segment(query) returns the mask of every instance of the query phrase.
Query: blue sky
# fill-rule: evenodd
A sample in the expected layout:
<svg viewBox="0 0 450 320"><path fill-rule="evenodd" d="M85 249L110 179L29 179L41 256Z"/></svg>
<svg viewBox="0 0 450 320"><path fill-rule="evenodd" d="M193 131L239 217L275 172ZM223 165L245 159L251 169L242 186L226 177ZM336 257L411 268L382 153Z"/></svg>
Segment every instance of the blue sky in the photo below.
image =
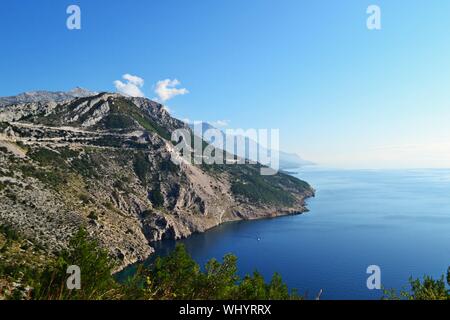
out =
<svg viewBox="0 0 450 320"><path fill-rule="evenodd" d="M323 165L350 168L450 167L450 2L437 0L396 1L262 0L129 0L40 1L10 0L0 4L0 97L37 89L64 90L79 86L98 91L116 91L113 82L121 79L123 74L137 75L145 80L142 90L148 98L153 98L156 81L177 78L189 92L166 102L176 117L207 121L228 120L231 128L280 128L281 147ZM371 4L379 5L382 13L382 30L370 32L366 27L366 9ZM66 8L71 4L79 5L82 13L82 29L70 31L66 27Z"/></svg>

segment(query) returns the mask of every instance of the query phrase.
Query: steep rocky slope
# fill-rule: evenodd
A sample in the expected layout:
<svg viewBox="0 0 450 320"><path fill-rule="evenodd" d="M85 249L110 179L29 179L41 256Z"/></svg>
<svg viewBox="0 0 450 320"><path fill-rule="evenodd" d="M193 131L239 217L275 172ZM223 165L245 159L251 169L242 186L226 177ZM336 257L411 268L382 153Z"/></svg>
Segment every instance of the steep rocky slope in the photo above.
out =
<svg viewBox="0 0 450 320"><path fill-rule="evenodd" d="M80 97L67 97L63 100L50 98L43 101L31 101L0 106L0 224L9 225L52 251L56 251L65 246L74 231L83 226L117 258L121 267L145 258L152 253L151 242L163 239L178 239L196 232L203 232L224 222L242 219L252 219L305 212L304 199L313 195L313 190L307 183L282 173L272 176L259 176L259 165L193 165L187 162L176 166L171 160L173 145L170 139L172 130L185 127L184 123L171 117L161 104L142 98L130 98L115 94L103 93Z"/></svg>

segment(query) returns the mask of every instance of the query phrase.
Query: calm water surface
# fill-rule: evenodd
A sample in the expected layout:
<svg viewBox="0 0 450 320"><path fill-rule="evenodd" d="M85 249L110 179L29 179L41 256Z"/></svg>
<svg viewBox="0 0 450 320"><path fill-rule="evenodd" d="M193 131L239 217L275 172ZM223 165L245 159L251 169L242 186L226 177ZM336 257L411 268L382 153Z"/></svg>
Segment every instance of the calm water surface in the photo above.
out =
<svg viewBox="0 0 450 320"><path fill-rule="evenodd" d="M327 170L317 168L302 170L297 176L309 182L317 191L316 198L307 201L310 212L302 215L255 221L229 223L202 234L197 234L181 241L196 261L202 265L212 257L219 259L229 252L239 257L238 265L242 274L250 273L257 268L268 280L273 272L279 272L288 285L313 298L319 290L323 289L322 299L377 299L383 294L379 291L369 291L366 286L366 267L374 264L382 267L382 286L400 288L404 286L410 276L419 277L425 274L441 276L450 264L450 170L366 171ZM175 241L165 241L157 245L157 254L165 255L174 248ZM133 271L131 267L125 274Z"/></svg>

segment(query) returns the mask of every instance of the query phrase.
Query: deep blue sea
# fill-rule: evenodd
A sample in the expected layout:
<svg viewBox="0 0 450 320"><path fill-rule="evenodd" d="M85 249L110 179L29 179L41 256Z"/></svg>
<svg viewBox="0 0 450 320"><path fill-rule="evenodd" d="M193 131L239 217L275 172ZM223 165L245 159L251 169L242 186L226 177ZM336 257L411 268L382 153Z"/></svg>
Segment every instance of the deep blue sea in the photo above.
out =
<svg viewBox="0 0 450 320"><path fill-rule="evenodd" d="M383 295L380 290L368 290L366 284L367 277L366 270L369 265L378 265L381 269L381 282L384 287L400 289L406 285L410 276L420 277L425 274L439 276L445 273L450 263L450 170L409 170L405 171L387 170L333 170L317 168L308 168L295 175L309 183L317 190L316 197L307 201L310 212L300 215L263 220L228 223L202 234L196 234L180 242L184 243L192 256L198 263L203 264L212 257L219 259L229 252L239 256L238 267L242 274L250 273L256 269L268 279L275 272L279 272L290 288L297 288L300 294L307 293L312 300L322 288L322 299L378 299ZM166 254L175 247L175 241L167 241L157 244L157 254Z"/></svg>

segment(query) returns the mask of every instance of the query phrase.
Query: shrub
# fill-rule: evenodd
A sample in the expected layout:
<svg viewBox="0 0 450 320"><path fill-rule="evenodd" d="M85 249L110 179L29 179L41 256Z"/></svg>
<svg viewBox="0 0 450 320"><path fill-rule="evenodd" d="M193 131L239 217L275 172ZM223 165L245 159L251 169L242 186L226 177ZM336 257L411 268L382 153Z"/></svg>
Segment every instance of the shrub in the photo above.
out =
<svg viewBox="0 0 450 320"><path fill-rule="evenodd" d="M156 188L149 193L149 199L154 206L157 207L162 207L164 204L164 198L162 194L159 186L156 187Z"/></svg>
<svg viewBox="0 0 450 320"><path fill-rule="evenodd" d="M164 172L176 173L179 171L179 167L175 164L169 159L166 159L162 161L160 165L160 170Z"/></svg>
<svg viewBox="0 0 450 320"><path fill-rule="evenodd" d="M390 300L398 300L402 299L413 300L450 300L450 290L446 286L446 281L448 286L450 286L450 266L447 271L447 281L444 280L444 275L441 276L441 278L436 280L429 276L425 276L423 280L411 278L409 280L409 290L402 290L399 295L394 289L385 289L383 299Z"/></svg>
<svg viewBox="0 0 450 320"><path fill-rule="evenodd" d="M95 212L91 211L88 216L88 218L93 220L97 220L98 218L97 214Z"/></svg>
<svg viewBox="0 0 450 320"><path fill-rule="evenodd" d="M80 229L71 240L69 244L69 249L62 251L57 260L53 263L45 268L34 283L33 298L38 300L42 299L47 300L59 299L66 300L70 299L81 300L93 300L113 298L116 293L118 286L111 274L114 266L107 252L99 247L97 242L89 239L87 233L84 229ZM81 273L81 290L70 290L66 288L67 268L71 265L75 265L80 267Z"/></svg>
<svg viewBox="0 0 450 320"><path fill-rule="evenodd" d="M76 158L72 159L71 164L74 171L80 174L85 177L90 178L94 178L98 177L98 175L95 168L95 163L91 158L91 157L87 155L84 155L79 158Z"/></svg>
<svg viewBox="0 0 450 320"><path fill-rule="evenodd" d="M42 165L59 165L60 163L59 154L56 152L52 150L45 148L41 148L34 151L29 154L30 158L38 162Z"/></svg>
<svg viewBox="0 0 450 320"><path fill-rule="evenodd" d="M131 128L135 126L135 123L132 118L129 117L125 115L119 114L110 114L104 121L105 128L110 129L124 129Z"/></svg>
<svg viewBox="0 0 450 320"><path fill-rule="evenodd" d="M150 163L148 159L148 158L144 152L137 152L134 157L133 164L133 168L136 175L144 186L145 185L147 184L147 177L150 171Z"/></svg>
<svg viewBox="0 0 450 320"><path fill-rule="evenodd" d="M210 260L202 271L198 264L189 256L183 245L177 245L174 251L168 256L164 258L157 258L153 266L148 269L146 275L145 288L144 292L151 295L152 299L175 299L184 300L199 299L212 300L225 299L238 300L261 299L268 300L277 299L299 299L296 293L290 294L288 289L278 274L275 273L270 283L266 283L263 277L257 271L251 276L247 276L241 280L237 273L237 258L233 255L226 255L221 263L214 259Z"/></svg>
<svg viewBox="0 0 450 320"><path fill-rule="evenodd" d="M0 225L0 233L1 233L9 240L17 240L19 239L19 235L17 233L11 226L7 225Z"/></svg>

